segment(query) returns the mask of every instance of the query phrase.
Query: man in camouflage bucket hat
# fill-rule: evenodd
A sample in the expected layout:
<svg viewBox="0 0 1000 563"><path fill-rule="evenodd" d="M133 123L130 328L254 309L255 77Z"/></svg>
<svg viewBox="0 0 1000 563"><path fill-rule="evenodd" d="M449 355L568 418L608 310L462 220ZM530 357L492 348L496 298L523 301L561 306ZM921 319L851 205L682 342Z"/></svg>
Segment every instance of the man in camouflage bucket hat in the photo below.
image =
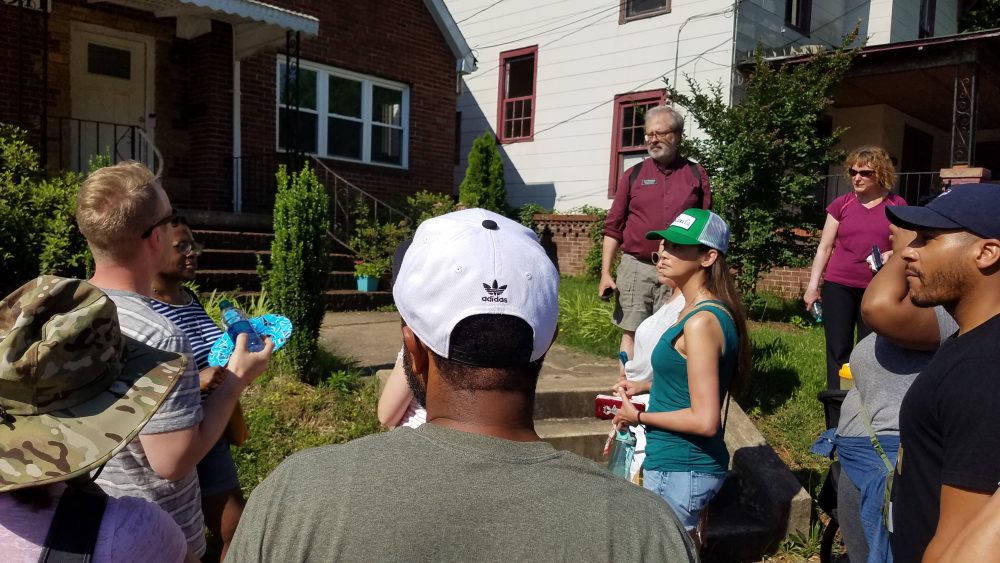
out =
<svg viewBox="0 0 1000 563"><path fill-rule="evenodd" d="M0 302L0 492L65 481L100 467L135 437L184 372L188 360L182 355L157 350L121 335L115 304L97 288L81 280L44 276L26 284Z"/></svg>

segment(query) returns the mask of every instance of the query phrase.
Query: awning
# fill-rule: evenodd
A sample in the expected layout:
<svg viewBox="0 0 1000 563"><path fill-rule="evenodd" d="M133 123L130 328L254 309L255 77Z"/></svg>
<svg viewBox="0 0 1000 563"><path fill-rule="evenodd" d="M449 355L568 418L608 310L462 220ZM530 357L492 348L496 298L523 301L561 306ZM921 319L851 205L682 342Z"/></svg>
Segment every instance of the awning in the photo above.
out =
<svg viewBox="0 0 1000 563"><path fill-rule="evenodd" d="M284 45L287 30L314 36L318 34L319 22L318 18L254 0L89 0L93 2L105 2L153 13L157 17L171 17L177 19L177 36L188 40L211 31L211 19L231 24L235 32L234 55L238 61L266 48Z"/></svg>

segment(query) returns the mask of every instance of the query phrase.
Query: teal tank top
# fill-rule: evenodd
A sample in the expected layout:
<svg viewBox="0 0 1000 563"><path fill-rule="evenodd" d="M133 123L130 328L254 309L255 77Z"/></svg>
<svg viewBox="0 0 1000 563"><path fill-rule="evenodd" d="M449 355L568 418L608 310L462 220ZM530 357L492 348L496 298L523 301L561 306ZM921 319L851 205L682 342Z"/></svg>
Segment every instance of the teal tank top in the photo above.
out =
<svg viewBox="0 0 1000 563"><path fill-rule="evenodd" d="M687 361L674 347L676 340L682 335L684 325L692 315L702 311L710 311L719 321L724 337L724 350L719 363L719 392L721 405L736 369L739 349L739 338L735 324L722 301L710 300L700 304L664 333L654 349L651 358L653 376L648 412L669 412L689 408L691 404L688 382ZM646 432L647 440L644 468L665 472L700 472L718 474L727 472L729 456L721 430L713 437L698 436L647 426Z"/></svg>

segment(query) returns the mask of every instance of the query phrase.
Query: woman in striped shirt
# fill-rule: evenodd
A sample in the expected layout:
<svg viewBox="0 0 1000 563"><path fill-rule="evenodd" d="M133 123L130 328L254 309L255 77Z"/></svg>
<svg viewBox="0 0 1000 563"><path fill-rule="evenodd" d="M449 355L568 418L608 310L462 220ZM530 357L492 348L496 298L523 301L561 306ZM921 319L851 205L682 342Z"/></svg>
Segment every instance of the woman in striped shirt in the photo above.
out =
<svg viewBox="0 0 1000 563"><path fill-rule="evenodd" d="M153 308L176 325L189 340L200 375L200 385L203 398L214 390L226 376L225 368L208 366L208 356L213 344L223 332L211 319L192 291L183 285L196 277L198 258L204 247L195 240L186 220L181 216L177 225L172 227L172 249L164 255L159 273L153 283L155 302ZM222 542L220 560L224 559L237 527L245 505L228 441L224 434L197 467L202 497L202 507L206 525L214 537Z"/></svg>

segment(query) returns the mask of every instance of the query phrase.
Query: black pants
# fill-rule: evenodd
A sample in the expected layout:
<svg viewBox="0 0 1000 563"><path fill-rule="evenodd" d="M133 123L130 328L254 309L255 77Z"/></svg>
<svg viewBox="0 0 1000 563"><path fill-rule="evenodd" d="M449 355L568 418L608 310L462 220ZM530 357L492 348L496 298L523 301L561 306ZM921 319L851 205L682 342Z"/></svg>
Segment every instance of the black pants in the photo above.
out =
<svg viewBox="0 0 1000 563"><path fill-rule="evenodd" d="M828 281L824 281L821 291L824 330L826 342L827 389L840 389L839 371L842 365L849 362L849 357L855 343L869 334L871 330L863 321L860 314L860 305L864 292L864 288L854 288ZM855 340L855 330L858 336Z"/></svg>

